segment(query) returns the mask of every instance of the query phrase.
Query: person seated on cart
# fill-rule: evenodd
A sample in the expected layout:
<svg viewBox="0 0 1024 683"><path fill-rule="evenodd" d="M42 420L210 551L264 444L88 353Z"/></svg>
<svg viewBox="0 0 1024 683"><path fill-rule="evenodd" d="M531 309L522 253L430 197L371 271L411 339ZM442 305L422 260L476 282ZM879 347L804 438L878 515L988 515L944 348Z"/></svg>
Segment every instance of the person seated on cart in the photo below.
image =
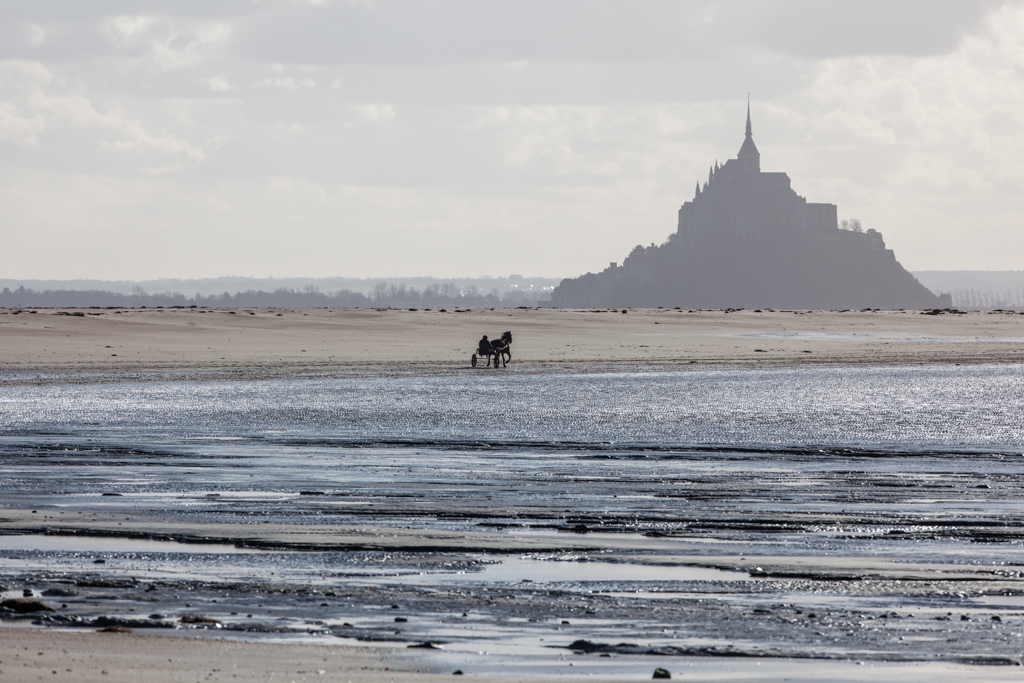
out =
<svg viewBox="0 0 1024 683"><path fill-rule="evenodd" d="M492 345L485 334L478 344L478 355L483 356L489 356L492 352Z"/></svg>

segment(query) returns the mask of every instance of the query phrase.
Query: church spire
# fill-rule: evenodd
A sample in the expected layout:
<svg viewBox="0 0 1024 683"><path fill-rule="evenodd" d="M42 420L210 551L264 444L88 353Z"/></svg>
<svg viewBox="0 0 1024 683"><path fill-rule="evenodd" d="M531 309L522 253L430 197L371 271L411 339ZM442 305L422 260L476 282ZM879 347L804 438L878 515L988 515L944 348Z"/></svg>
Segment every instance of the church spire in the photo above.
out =
<svg viewBox="0 0 1024 683"><path fill-rule="evenodd" d="M752 131L750 113L750 107L749 92L748 94L748 102L746 123L745 138L752 138Z"/></svg>
<svg viewBox="0 0 1024 683"><path fill-rule="evenodd" d="M750 111L749 92L745 134L745 138L737 157L740 162L742 168L747 171L756 173L760 171L760 156L752 137L752 131Z"/></svg>

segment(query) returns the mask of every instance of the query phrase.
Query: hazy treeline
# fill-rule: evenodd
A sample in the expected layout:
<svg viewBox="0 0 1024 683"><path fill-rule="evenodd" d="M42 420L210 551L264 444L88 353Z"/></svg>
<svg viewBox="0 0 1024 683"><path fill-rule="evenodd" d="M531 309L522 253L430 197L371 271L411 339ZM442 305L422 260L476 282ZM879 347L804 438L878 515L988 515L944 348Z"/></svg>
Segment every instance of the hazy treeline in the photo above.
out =
<svg viewBox="0 0 1024 683"><path fill-rule="evenodd" d="M1024 289L998 291L961 288L952 291L952 300L955 307L968 310L1017 309L1024 309Z"/></svg>
<svg viewBox="0 0 1024 683"><path fill-rule="evenodd" d="M183 306L214 307L370 307L373 303L361 293L342 290L328 294L317 291L301 291L285 288L270 292L256 290L205 296L198 294L188 297L178 292L148 293L140 288L129 294L99 290L53 290L37 291L21 287L14 290L7 288L0 290L0 307L31 307L50 308L121 307L126 308Z"/></svg>
<svg viewBox="0 0 1024 683"><path fill-rule="evenodd" d="M409 307L414 306L455 306L502 307L535 306L550 299L550 292L546 291L509 289L501 293L496 287L485 293L472 284L463 289L450 282L430 284L421 291L407 285L381 282L375 285L370 296L375 306Z"/></svg>
<svg viewBox="0 0 1024 683"><path fill-rule="evenodd" d="M22 286L15 289L4 287L0 292L0 307L11 308L33 307L52 308L121 307L125 308L187 306L208 307L325 307L329 308L408 307L502 307L533 306L551 295L546 291L521 291L513 289L500 292L495 288L487 293L480 292L473 284L463 289L451 282L430 284L421 291L402 283L378 282L369 295L345 289L324 293L311 284L300 290L289 288L279 288L273 291L253 290L232 293L187 296L179 292L148 293L137 284L131 293L96 290L73 290L65 289L36 291Z"/></svg>
<svg viewBox="0 0 1024 683"><path fill-rule="evenodd" d="M407 289L416 288L421 292L436 285L467 292L471 286L478 292L488 293L496 289L500 292L511 291L550 291L560 282L560 278L527 277L513 274L505 276L439 278L422 276L403 276L364 278L340 277L269 277L265 278L230 276L211 278L161 278L135 281L127 280L48 280L42 279L16 280L0 276L0 291L5 287L14 290L22 286L38 292L53 290L114 292L129 295L140 289L149 292L172 293L177 292L189 297L199 294L206 296L220 296L225 292L244 292L259 291L272 293L282 289L303 292L311 291L334 292L346 290L370 297L378 283L395 282L405 284Z"/></svg>
<svg viewBox="0 0 1024 683"><path fill-rule="evenodd" d="M912 274L923 284L934 292L951 292L953 306L965 310L1020 309L1024 308L1024 271L916 271Z"/></svg>
<svg viewBox="0 0 1024 683"><path fill-rule="evenodd" d="M551 287L525 287L521 289L514 284L502 291L495 286L486 291L474 285L461 282L431 282L420 288L401 282L378 281L367 291L356 291L346 288L324 292L312 284L302 288L280 287L273 290L249 289L244 291L186 295L177 291L151 293L136 284L130 292L111 291L98 289L33 289L22 286L0 288L0 307L36 307L45 308L194 306L215 307L325 307L331 308L378 307L507 307L548 305L550 301ZM917 273L918 278L935 291L951 291L954 306L964 310L1024 309L1024 285L997 289L982 286L949 288L936 285L928 280L932 273ZM978 273L970 273L977 279Z"/></svg>
<svg viewBox="0 0 1024 683"><path fill-rule="evenodd" d="M187 296L179 292L149 293L137 286L131 294L100 290L35 290L23 287L0 289L0 307L78 308L97 307L122 307L126 308L183 306L216 307L304 307L308 308L433 307L508 307L544 305L550 302L550 290L511 290L482 292L472 285L462 288L450 282L430 284L421 290L402 283L378 282L369 294L344 289L324 293L311 284L302 289L280 288L273 291L253 290L231 293ZM967 310L1024 309L1024 287L1000 291L969 288L952 290L953 306Z"/></svg>

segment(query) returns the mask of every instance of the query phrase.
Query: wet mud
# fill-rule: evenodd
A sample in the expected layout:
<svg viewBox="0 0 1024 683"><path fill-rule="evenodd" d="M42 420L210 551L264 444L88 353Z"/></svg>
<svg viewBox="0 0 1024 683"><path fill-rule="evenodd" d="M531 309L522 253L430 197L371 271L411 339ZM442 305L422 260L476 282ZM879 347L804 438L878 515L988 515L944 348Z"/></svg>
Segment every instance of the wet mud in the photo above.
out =
<svg viewBox="0 0 1024 683"><path fill-rule="evenodd" d="M1024 658L1024 503L1020 367L733 373L588 377L585 388L561 378L536 377L489 385L489 392L516 392L518 412L499 425L486 424L477 401L484 387L438 389L436 378L332 383L239 383L200 388L171 384L117 389L105 386L7 389L0 446L0 583L3 600L38 600L55 612L0 608L5 623L67 628L119 627L235 637L315 641L326 639L421 648L427 660L501 662L515 670L517 658L678 661L694 658L759 658L815 661L946 662L975 666L1020 664Z"/></svg>

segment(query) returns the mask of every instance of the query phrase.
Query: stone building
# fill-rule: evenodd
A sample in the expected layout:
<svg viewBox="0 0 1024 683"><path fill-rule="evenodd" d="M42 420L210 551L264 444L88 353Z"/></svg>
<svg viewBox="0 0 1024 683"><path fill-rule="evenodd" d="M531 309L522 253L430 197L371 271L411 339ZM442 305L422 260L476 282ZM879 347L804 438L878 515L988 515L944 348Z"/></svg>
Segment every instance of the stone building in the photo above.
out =
<svg viewBox="0 0 1024 683"><path fill-rule="evenodd" d="M951 305L949 295L936 296L902 268L878 231L857 232L839 229L836 204L809 203L792 189L787 173L761 171L760 155L753 140L748 104L745 138L736 158L711 168L708 179L680 209L677 229L663 245L637 246L621 265L612 262L604 271L562 281L551 295L554 307L635 307L853 309L946 308Z"/></svg>

